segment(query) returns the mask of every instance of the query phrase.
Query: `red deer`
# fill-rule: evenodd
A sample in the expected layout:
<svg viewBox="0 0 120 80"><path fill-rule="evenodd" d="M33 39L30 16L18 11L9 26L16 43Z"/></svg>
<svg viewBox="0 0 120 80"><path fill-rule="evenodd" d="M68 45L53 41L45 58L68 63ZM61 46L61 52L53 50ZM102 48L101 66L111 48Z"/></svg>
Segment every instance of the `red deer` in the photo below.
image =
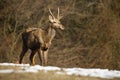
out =
<svg viewBox="0 0 120 80"><path fill-rule="evenodd" d="M19 62L21 65L24 56L25 54L28 50L29 49L31 50L30 59L31 65L35 65L34 58L35 58L35 54L38 52L40 60L42 65L47 65L48 60L47 59L48 55L48 51L50 47L51 43L51 42L55 36L56 33L55 28L58 28L62 30L64 29L64 27L61 23L60 20L59 11L59 7L58 10L58 14L56 19L50 9L49 10L50 13L49 18L49 25L47 29L46 30L39 28L29 28L25 30L22 34L22 40L23 42L22 51L19 57Z"/></svg>

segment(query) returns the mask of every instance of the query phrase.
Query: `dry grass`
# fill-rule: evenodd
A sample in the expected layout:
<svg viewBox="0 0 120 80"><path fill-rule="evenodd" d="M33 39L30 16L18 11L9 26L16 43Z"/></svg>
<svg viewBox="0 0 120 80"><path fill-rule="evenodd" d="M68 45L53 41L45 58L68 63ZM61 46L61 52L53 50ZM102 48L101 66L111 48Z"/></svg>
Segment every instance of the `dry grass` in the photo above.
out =
<svg viewBox="0 0 120 80"><path fill-rule="evenodd" d="M17 74L19 73L14 74L16 73L6 74L0 74L0 79L3 80L107 80L105 79L96 78L88 77L76 76L72 76L58 75L54 74L50 72L48 73L40 72L35 74L31 73L21 73Z"/></svg>
<svg viewBox="0 0 120 80"><path fill-rule="evenodd" d="M99 78L89 77L77 76L71 75L73 76L63 75L57 74L53 71L43 72L45 71L40 71L37 73L9 73L1 74L0 72L0 80L110 80L108 79ZM0 70L7 69L12 69L16 70L20 68L15 66L13 67L12 65L11 67L9 66L0 66ZM118 80L116 79L110 79L113 80Z"/></svg>
<svg viewBox="0 0 120 80"><path fill-rule="evenodd" d="M40 72L35 74L31 73L21 73L17 74L19 73L14 74L16 73L6 74L1 74L0 77L1 80L107 80L105 79L95 78L89 77L75 76L69 76L61 75L57 75L51 72L48 73Z"/></svg>

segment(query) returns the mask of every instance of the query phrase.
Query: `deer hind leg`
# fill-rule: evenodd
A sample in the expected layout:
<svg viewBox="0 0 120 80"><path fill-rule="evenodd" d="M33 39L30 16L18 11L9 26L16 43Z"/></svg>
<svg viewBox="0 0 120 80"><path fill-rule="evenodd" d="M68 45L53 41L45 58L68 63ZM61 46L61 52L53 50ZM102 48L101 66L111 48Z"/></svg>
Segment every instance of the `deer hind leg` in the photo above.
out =
<svg viewBox="0 0 120 80"><path fill-rule="evenodd" d="M21 64L24 56L28 49L24 47L23 47L22 51L19 57L19 63Z"/></svg>
<svg viewBox="0 0 120 80"><path fill-rule="evenodd" d="M29 65L35 65L35 60L34 62L36 51L34 50L32 50L30 57L31 64Z"/></svg>

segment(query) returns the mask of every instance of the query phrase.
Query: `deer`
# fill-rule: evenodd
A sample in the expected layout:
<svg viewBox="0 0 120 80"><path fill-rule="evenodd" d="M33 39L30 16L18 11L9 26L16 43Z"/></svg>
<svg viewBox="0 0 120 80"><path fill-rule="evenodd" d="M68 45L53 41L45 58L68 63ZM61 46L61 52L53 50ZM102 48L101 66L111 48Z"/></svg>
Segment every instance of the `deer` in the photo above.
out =
<svg viewBox="0 0 120 80"><path fill-rule="evenodd" d="M34 28L29 28L22 32L22 50L19 57L19 64L21 64L24 56L25 54L28 50L29 48L31 51L31 53L29 59L30 57L30 65L35 65L35 61L34 61L36 53L38 53L41 64L43 66L45 65L46 66L48 62L48 52L51 45L51 43L54 38L56 34L56 29L59 29L64 30L64 26L61 24L60 20L61 18L59 14L60 11L58 7L58 12L57 17L54 16L50 8L49 9L49 14L50 12L49 17L49 21L48 25L49 24L46 30L41 28L36 28L32 27Z"/></svg>

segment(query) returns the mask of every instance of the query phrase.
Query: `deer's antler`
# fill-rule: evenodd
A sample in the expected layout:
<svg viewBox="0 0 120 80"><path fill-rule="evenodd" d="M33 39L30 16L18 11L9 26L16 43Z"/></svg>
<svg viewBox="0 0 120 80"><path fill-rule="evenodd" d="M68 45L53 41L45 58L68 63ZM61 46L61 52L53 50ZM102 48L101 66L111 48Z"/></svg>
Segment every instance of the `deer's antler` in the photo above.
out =
<svg viewBox="0 0 120 80"><path fill-rule="evenodd" d="M55 19L55 18L51 10L50 9L49 7L49 11L52 17Z"/></svg>
<svg viewBox="0 0 120 80"><path fill-rule="evenodd" d="M58 13L57 18L60 19L59 12L60 12L58 7Z"/></svg>

